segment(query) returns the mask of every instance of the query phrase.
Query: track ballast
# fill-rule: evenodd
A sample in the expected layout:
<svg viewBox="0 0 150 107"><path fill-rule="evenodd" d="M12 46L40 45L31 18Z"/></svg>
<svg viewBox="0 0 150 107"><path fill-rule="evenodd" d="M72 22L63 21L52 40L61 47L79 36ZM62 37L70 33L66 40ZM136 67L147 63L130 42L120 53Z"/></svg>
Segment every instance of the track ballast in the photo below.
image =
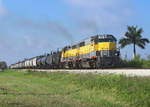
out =
<svg viewBox="0 0 150 107"><path fill-rule="evenodd" d="M118 74L120 75L133 76L131 77L136 76L140 76L144 77L146 76L150 76L150 69L72 69L74 70L70 69L17 69L17 71L27 71L31 70L29 71L45 72L50 72L48 73L53 72L60 72L75 73L87 73L102 74L106 74L104 73L111 74Z"/></svg>

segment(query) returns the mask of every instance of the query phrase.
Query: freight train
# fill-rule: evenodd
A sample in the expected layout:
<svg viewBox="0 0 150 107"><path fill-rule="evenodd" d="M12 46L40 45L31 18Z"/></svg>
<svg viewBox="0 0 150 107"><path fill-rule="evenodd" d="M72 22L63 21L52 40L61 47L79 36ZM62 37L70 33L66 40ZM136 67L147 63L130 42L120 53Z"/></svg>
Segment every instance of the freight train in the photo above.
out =
<svg viewBox="0 0 150 107"><path fill-rule="evenodd" d="M99 35L93 36L82 41L73 45L64 47L61 51L52 52L46 55L38 56L35 57L30 59L26 59L22 61L11 65L10 68L13 69L29 69L27 68L34 69L45 69L43 68L50 69L67 69L65 68L72 69L93 68L97 68L110 67L115 67L119 65L120 63L120 51L121 50L117 49L117 39L112 35L108 35Z"/></svg>

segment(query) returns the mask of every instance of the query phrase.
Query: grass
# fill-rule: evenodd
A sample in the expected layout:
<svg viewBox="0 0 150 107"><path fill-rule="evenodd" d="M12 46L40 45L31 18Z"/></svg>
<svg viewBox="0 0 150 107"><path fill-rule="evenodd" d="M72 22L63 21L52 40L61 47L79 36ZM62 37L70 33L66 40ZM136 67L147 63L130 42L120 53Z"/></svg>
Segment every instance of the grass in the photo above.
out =
<svg viewBox="0 0 150 107"><path fill-rule="evenodd" d="M20 106L23 107L39 107L43 106L54 107L131 107L129 106L136 107L146 107L150 106L150 83L149 85L150 77L128 77L121 75L113 75L103 74L99 75L89 74L68 74L64 72L51 73L39 72L17 72L12 70L8 70L4 72L0 72L0 102L1 106L12 107Z"/></svg>
<svg viewBox="0 0 150 107"><path fill-rule="evenodd" d="M147 59L143 59L139 56L141 55L137 55L134 59L129 60L125 59L121 59L121 62L120 67L129 67L142 68L150 68L150 59L146 60Z"/></svg>

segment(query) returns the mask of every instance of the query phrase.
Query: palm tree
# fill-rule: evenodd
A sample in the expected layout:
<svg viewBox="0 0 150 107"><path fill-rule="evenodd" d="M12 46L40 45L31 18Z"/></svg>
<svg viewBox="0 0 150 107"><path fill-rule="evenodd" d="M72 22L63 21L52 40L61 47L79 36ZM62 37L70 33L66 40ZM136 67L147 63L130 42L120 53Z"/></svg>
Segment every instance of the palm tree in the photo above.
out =
<svg viewBox="0 0 150 107"><path fill-rule="evenodd" d="M123 48L128 45L133 44L133 56L135 59L136 53L136 45L141 48L144 49L145 49L146 42L147 43L149 43L150 41L146 38L142 38L142 35L141 34L143 33L143 29L142 28L138 29L137 30L137 26L133 27L135 26L128 26L127 28L128 30L125 34L125 38L120 39L119 43L121 46L121 48Z"/></svg>

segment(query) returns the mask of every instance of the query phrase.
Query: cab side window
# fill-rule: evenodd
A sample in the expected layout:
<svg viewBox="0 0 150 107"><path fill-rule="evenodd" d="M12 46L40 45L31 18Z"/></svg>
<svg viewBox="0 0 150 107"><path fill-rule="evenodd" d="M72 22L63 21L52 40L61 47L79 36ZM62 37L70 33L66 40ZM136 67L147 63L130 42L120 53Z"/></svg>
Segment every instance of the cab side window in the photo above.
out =
<svg viewBox="0 0 150 107"><path fill-rule="evenodd" d="M97 44L98 44L99 41L98 38L95 38L94 40L96 45Z"/></svg>
<svg viewBox="0 0 150 107"><path fill-rule="evenodd" d="M99 39L99 42L106 42L106 40L104 39Z"/></svg>
<svg viewBox="0 0 150 107"><path fill-rule="evenodd" d="M71 49L76 49L78 47L75 45L71 47L73 48Z"/></svg>
<svg viewBox="0 0 150 107"><path fill-rule="evenodd" d="M81 42L80 44L80 48L81 47L85 46L85 42Z"/></svg>

